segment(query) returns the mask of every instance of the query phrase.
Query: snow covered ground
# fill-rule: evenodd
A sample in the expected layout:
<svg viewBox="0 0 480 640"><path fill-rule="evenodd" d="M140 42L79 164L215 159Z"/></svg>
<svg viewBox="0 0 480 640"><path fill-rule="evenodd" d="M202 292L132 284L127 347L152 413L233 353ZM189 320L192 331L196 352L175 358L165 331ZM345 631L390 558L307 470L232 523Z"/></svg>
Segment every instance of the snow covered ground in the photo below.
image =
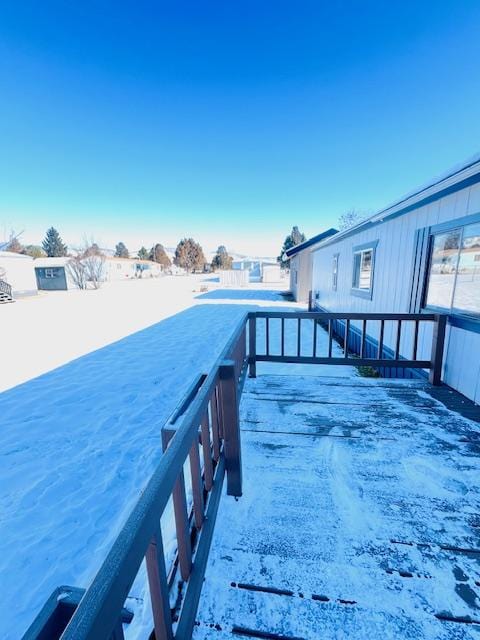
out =
<svg viewBox="0 0 480 640"><path fill-rule="evenodd" d="M253 285L249 290L219 290L214 280L198 276L118 283L95 292L53 292L0 307L3 346L0 363L0 409L0 585L0 638L15 640L25 631L53 589L62 584L87 587L157 463L160 455L160 428L197 374L209 370L220 353L238 318L253 306L286 306L283 298L270 286ZM198 293L206 285L211 291Z"/></svg>

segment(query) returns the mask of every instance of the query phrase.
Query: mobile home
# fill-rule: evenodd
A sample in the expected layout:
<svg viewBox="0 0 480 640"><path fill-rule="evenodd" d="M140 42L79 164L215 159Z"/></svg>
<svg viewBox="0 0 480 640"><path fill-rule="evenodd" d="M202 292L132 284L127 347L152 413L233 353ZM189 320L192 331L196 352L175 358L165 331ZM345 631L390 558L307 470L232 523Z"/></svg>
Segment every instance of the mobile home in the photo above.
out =
<svg viewBox="0 0 480 640"><path fill-rule="evenodd" d="M443 382L480 404L480 159L479 155L403 198L352 228L341 232L323 241L313 252L312 295L317 310L349 312L409 313L436 312L448 314L448 321L443 368ZM400 355L408 358L415 348L428 359L427 346L430 337L426 328L416 339L412 327L404 327L399 340ZM372 320L366 331L368 348L376 349L379 327ZM396 350L397 331L393 326L385 330L384 343L387 349ZM353 324L351 348L355 351L360 329ZM405 375L416 375L413 371L406 370Z"/></svg>
<svg viewBox="0 0 480 640"><path fill-rule="evenodd" d="M319 243L337 233L337 229L332 228L307 240L286 251L286 256L290 261L290 290L296 302L307 302L309 298L309 293L312 288L312 253Z"/></svg>

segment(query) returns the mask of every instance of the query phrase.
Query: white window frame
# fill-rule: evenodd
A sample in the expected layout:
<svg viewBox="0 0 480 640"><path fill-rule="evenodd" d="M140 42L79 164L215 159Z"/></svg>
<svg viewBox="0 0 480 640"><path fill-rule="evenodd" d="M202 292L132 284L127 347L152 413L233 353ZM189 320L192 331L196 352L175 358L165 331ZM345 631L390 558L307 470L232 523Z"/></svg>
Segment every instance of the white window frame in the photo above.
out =
<svg viewBox="0 0 480 640"><path fill-rule="evenodd" d="M373 296L374 277L375 269L376 250L378 243L378 239L364 244L353 247L352 266L352 281L351 294L360 297L371 300ZM371 266L369 288L360 288L356 280L357 272L360 279L361 268L365 253L371 253ZM359 258L358 273L356 267L356 266L357 258Z"/></svg>

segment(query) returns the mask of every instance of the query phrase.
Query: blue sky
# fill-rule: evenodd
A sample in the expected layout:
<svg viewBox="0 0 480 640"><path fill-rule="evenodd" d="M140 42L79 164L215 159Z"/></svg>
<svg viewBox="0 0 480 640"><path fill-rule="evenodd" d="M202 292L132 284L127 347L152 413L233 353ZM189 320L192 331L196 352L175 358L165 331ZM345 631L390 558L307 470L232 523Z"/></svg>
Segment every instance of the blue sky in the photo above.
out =
<svg viewBox="0 0 480 640"><path fill-rule="evenodd" d="M39 242L48 226L55 225L71 246L91 235L105 247L122 240L132 249L159 241L170 247L182 236L193 235L209 249L221 243L240 252L273 255L294 223L310 236L335 223L341 213L353 207L372 212L480 149L480 37L480 2L440 2L292 2L276 1L207 2L40 2L27 0L0 4L0 237L11 229L24 230L24 242Z"/></svg>

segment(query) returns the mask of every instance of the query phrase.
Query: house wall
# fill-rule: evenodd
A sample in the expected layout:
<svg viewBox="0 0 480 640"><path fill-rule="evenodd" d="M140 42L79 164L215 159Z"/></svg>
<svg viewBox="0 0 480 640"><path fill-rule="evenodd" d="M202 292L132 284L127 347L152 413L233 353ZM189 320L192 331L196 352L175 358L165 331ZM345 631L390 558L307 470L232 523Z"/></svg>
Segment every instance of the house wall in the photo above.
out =
<svg viewBox="0 0 480 640"><path fill-rule="evenodd" d="M13 296L37 294L37 287L33 263L33 257L1 251L0 254L0 271L4 270L5 274L4 278L7 283L11 285Z"/></svg>
<svg viewBox="0 0 480 640"><path fill-rule="evenodd" d="M319 248L313 254L313 266L312 285L316 306L329 311L352 312L411 312L411 291L416 253L416 230L460 218L480 212L480 184L477 183L398 217L370 227L366 226L353 235ZM443 376L444 382L480 404L480 332L449 325L447 330ZM353 248L377 240L375 258L372 299L354 296L351 291L353 262ZM418 358L430 359L431 329L425 327L420 331ZM413 340L413 327L405 327L401 343L401 355L410 357ZM385 328L385 345L393 349L397 329L393 322ZM337 290L333 291L332 276L333 256L339 253ZM368 335L374 339L378 337L378 323L370 322L367 329Z"/></svg>
<svg viewBox="0 0 480 640"><path fill-rule="evenodd" d="M312 287L312 254L310 249L306 249L293 256L290 262L290 289L295 301L300 302L308 302L309 292Z"/></svg>

